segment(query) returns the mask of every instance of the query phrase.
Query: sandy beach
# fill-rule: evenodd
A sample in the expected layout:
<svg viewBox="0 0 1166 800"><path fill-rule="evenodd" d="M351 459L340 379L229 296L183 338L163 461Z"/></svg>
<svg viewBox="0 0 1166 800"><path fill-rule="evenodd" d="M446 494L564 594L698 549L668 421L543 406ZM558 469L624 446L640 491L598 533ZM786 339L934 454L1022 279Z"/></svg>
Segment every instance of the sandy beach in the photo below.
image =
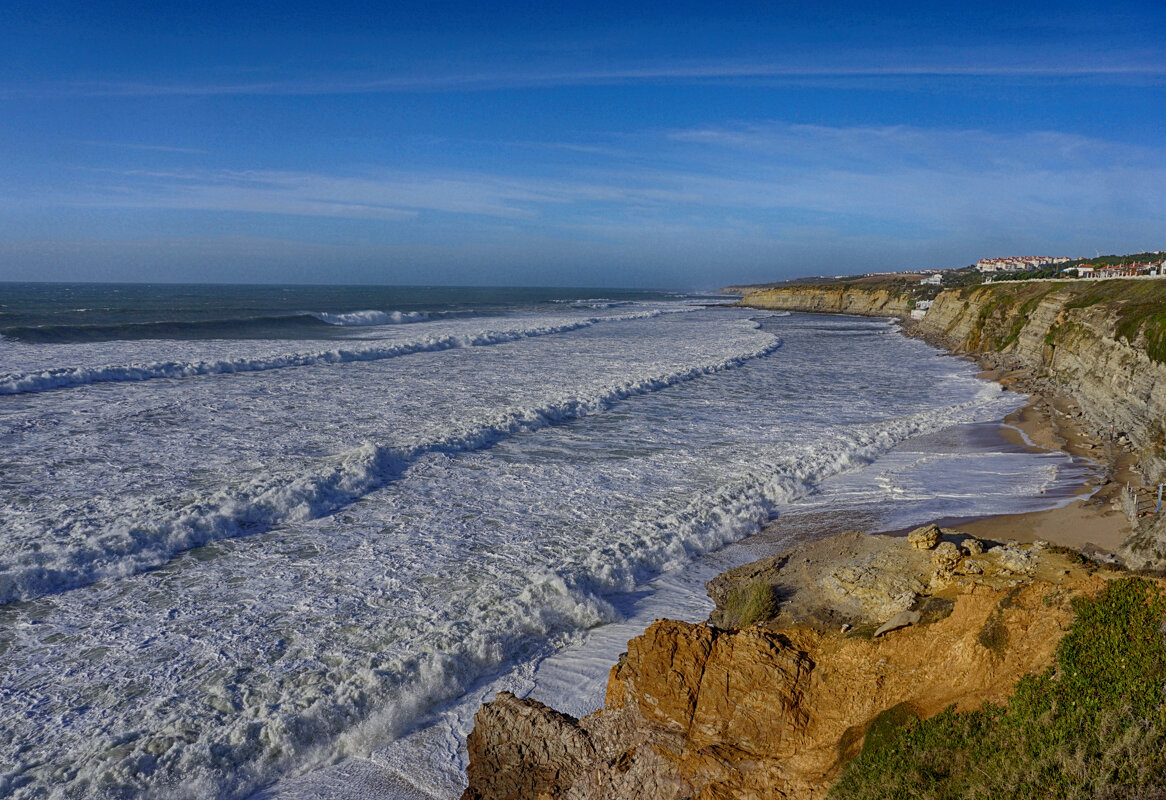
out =
<svg viewBox="0 0 1166 800"><path fill-rule="evenodd" d="M1139 511L1149 502L1140 476L1132 469L1134 458L1130 452L1116 443L1097 438L1088 428L1074 400L1066 396L1034 394L1026 404L1004 420L1003 435L1014 443L1033 448L1062 451L1096 465L1101 473L1099 479L1086 482L1078 491L1078 499L1061 507L1033 513L992 516L962 524L960 528L979 538L1025 542L1042 540L1073 549L1105 554L1114 552L1131 530L1129 519L1121 507L1120 494L1127 484L1141 494ZM980 377L1001 382L1007 388L1023 392L1021 387L1031 376L1028 370L986 370Z"/></svg>
<svg viewBox="0 0 1166 800"><path fill-rule="evenodd" d="M1033 378L1029 369L980 371L980 378L1000 382L1006 389L1030 396L1023 406L1003 419L997 433L1012 444L1033 451L1060 451L1093 465L1098 475L1075 488L1073 500L1050 509L1024 513L987 515L973 519L938 519L934 522L988 541L1025 543L1040 541L1104 557L1114 553L1132 530L1119 495L1127 484L1138 493L1139 514L1153 510L1154 498L1134 469L1135 457L1127 448L1098 438L1091 432L1074 399L1063 395L1029 394L1023 387ZM778 517L749 542L761 558L796 545L857 528L866 532L906 535L909 529L887 531L863 527L861 519L848 518L842 525L835 514L825 512Z"/></svg>

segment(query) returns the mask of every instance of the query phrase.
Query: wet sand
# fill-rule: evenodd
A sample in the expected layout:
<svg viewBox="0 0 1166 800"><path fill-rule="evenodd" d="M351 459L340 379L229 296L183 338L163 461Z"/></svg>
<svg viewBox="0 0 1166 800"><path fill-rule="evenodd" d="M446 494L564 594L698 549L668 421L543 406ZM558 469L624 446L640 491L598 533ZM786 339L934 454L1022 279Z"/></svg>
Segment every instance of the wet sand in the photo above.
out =
<svg viewBox="0 0 1166 800"><path fill-rule="evenodd" d="M985 516L973 519L934 519L944 528L956 529L986 541L1045 542L1089 553L1113 554L1132 530L1129 518L1121 508L1120 493L1127 483L1140 492L1140 510L1153 509L1153 499L1133 468L1135 460L1131 453L1115 444L1096 437L1072 397L1026 393L1023 385L1033 376L1026 370L989 370L979 373L980 378L997 381L1012 391L1030 395L1027 403L1004 419L999 432L1010 444L1036 451L1059 450L1096 465L1099 478L1085 482L1073 492L1073 501L1045 511ZM908 530L894 531L879 530L878 522L849 516L843 525L831 511L780 516L744 544L755 551L759 559L846 530L860 529L870 533L906 534Z"/></svg>
<svg viewBox="0 0 1166 800"><path fill-rule="evenodd" d="M1113 553L1131 531L1130 520L1121 508L1120 493L1127 484L1144 493L1140 478L1133 469L1134 457L1116 444L1096 437L1075 402L1068 396L1031 395L1026 404L1005 419L1004 436L1014 443L1036 449L1059 450L1097 465L1103 474L1099 481L1089 481L1078 490L1079 499L1059 508L1031 513L993 516L961 524L959 528L979 538L1025 542L1044 540L1053 544L1089 552ZM1023 391L1018 385L1030 376L1026 370L981 372L980 377L998 381L1008 388Z"/></svg>

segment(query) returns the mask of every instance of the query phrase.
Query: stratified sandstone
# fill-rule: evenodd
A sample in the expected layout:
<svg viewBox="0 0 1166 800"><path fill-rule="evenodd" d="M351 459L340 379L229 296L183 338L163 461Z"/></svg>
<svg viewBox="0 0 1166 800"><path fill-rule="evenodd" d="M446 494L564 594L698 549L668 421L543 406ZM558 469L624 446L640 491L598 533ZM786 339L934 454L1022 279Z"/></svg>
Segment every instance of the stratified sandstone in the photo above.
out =
<svg viewBox="0 0 1166 800"><path fill-rule="evenodd" d="M471 739L468 800L509 798L648 798L822 798L842 765L860 749L865 731L878 715L893 708L926 717L953 704L964 710L1005 701L1019 677L1046 668L1071 617L1071 598L1100 591L1106 578L1076 560L1041 547L994 546L972 558L958 555L963 534L944 530L941 541L957 553L957 562L936 570L929 551L916 549L904 538L843 534L727 574L716 581L714 596L726 596L733 583L769 582L786 601L778 619L742 630L724 630L713 625L660 620L628 644L628 652L611 672L604 709L579 721L506 693L480 710ZM911 625L891 628L871 638L901 586L912 586ZM871 572L869 581L856 577L852 585L869 589L840 603L830 578L847 569ZM885 566L884 583L893 588L880 595L871 566ZM978 571L963 569L972 560Z"/></svg>
<svg viewBox="0 0 1166 800"><path fill-rule="evenodd" d="M750 293L741 303L754 308L824 313L839 313L866 316L908 318L916 302L909 292L883 288L871 289L858 286L830 285L808 285L765 289Z"/></svg>

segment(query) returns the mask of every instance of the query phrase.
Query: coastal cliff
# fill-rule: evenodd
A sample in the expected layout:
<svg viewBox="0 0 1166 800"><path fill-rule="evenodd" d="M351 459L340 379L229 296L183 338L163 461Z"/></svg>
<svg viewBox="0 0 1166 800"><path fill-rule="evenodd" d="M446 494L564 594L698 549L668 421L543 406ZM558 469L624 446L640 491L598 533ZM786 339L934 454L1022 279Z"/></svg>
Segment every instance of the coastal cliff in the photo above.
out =
<svg viewBox="0 0 1166 800"><path fill-rule="evenodd" d="M469 742L469 786L462 800L643 798L649 800L748 798L825 798L845 764L864 750L865 743L913 720L926 719L950 707L972 710L1007 701L1018 680L1046 668L1072 620L1075 598L1096 596L1121 573L1099 571L1076 556L1043 546L996 545L930 525L908 538L841 534L724 574L709 585L717 606L712 625L659 620L628 644L628 651L610 673L604 709L580 720L504 692L478 712ZM759 617L742 626L731 624L760 592L772 601Z"/></svg>
<svg viewBox="0 0 1166 800"><path fill-rule="evenodd" d="M1099 430L1126 437L1141 457L1141 471L1151 484L1163 479L1166 469L1166 359L1166 281L1119 281L1067 283L1035 282L990 285L970 290L941 292L918 325L919 332L959 353L994 356L1015 360L1050 380L1077 400L1086 416Z"/></svg>
<svg viewBox="0 0 1166 800"><path fill-rule="evenodd" d="M837 313L867 316L894 317L901 319L907 319L916 302L910 293L894 287L870 287L853 285L798 286L770 288L748 293L741 303L753 308L820 313Z"/></svg>
<svg viewBox="0 0 1166 800"><path fill-rule="evenodd" d="M919 322L913 324L913 332L954 352L982 357L995 364L1019 363L1076 400L1097 431L1126 438L1140 457L1140 470L1150 484L1166 478L1166 280L1117 280L1101 281L1042 281L997 283L940 292ZM745 295L739 304L750 308L880 316L905 319L914 303L909 293L847 284L768 288Z"/></svg>

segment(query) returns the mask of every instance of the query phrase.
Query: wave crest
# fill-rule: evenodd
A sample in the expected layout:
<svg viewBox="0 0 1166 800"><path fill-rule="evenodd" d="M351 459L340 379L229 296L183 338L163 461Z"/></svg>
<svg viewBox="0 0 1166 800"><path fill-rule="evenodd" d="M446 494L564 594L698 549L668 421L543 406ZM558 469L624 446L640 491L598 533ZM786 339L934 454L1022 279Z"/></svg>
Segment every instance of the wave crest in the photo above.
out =
<svg viewBox="0 0 1166 800"><path fill-rule="evenodd" d="M180 361L106 365L91 367L64 367L24 373L0 374L0 395L23 394L78 387L94 383L132 382L271 370L320 364L332 364L379 360L422 352L505 343L522 339L568 332L606 322L652 318L681 311L653 311L603 317L590 317L560 324L501 330L489 330L463 335L431 336L393 344L352 349L346 348L310 353L292 353L268 357L189 362Z"/></svg>
<svg viewBox="0 0 1166 800"><path fill-rule="evenodd" d="M312 316L327 324L339 326L374 326L411 323L427 321L431 318L427 313L419 312L414 312L367 310L341 313L312 312Z"/></svg>

